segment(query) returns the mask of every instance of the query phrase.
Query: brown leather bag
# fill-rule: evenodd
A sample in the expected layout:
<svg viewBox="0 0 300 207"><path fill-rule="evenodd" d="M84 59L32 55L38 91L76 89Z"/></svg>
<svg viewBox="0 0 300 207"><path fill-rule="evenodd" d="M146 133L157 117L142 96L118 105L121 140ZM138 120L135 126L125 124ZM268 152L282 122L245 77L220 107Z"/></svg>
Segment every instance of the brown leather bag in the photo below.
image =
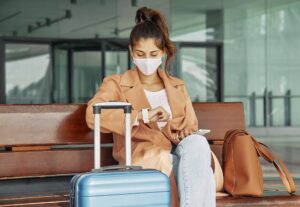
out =
<svg viewBox="0 0 300 207"><path fill-rule="evenodd" d="M279 158L274 156L267 146L257 141L244 130L234 129L227 132L225 136L223 148L223 158L224 188L228 193L234 196L261 196L263 193L263 176L261 164L259 158L260 156L270 163L274 165L280 176L288 192L292 194L296 191L294 181L284 163Z"/></svg>

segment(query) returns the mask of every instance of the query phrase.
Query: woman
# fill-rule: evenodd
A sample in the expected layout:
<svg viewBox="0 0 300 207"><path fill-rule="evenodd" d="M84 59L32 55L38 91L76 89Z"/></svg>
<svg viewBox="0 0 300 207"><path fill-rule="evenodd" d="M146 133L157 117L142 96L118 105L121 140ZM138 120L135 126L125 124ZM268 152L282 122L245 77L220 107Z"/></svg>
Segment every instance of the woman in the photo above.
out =
<svg viewBox="0 0 300 207"><path fill-rule="evenodd" d="M132 104L131 124L132 134L132 164L147 168L158 169L170 177L172 200L172 207L179 207L179 198L181 207L215 206L215 181L211 167L211 151L206 139L202 136L191 133L198 129L198 122L189 96L183 81L169 75L169 63L175 52L175 47L170 40L167 26L163 16L157 11L144 7L137 10L135 19L136 23L130 34L129 45L130 54L136 67L121 74L116 74L106 77L95 96L89 101L86 113L86 120L89 127L93 129L93 119L92 106L96 103L110 101L126 101ZM113 132L114 141L113 156L120 164L125 164L124 116L122 110L104 110L101 115L101 132ZM162 59L166 55L165 71L161 67Z"/></svg>

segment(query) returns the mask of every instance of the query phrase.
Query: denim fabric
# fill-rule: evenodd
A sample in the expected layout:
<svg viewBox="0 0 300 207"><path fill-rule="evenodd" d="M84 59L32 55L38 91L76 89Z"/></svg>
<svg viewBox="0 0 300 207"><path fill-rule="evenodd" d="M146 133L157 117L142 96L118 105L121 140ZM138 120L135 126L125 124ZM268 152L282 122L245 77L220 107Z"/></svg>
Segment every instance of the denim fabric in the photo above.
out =
<svg viewBox="0 0 300 207"><path fill-rule="evenodd" d="M180 207L216 207L216 191L215 180L211 166L211 152L210 147L205 137L198 135L190 135L184 139L177 145L173 145L171 152L172 158L173 170L177 184L179 193L180 201Z"/></svg>

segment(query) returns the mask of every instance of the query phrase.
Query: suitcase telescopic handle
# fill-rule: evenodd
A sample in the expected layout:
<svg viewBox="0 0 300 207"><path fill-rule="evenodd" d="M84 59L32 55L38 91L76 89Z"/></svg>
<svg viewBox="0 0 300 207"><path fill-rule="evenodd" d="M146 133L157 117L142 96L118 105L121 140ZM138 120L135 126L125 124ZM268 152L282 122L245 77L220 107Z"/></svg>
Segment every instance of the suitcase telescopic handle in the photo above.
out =
<svg viewBox="0 0 300 207"><path fill-rule="evenodd" d="M100 120L101 110L104 109L123 109L125 114L125 137L126 143L125 141L126 156L125 154L126 160L126 166L130 166L131 164L131 135L130 120L130 116L132 108L131 104L126 102L101 102L103 103L98 103L94 105L93 104L94 122L94 169L100 169L101 165L100 163L101 161L101 156L100 129Z"/></svg>
<svg viewBox="0 0 300 207"><path fill-rule="evenodd" d="M93 110L94 114L101 114L101 109L123 109L124 111L124 113L131 113L131 111L132 107L130 103L126 102L101 102L103 103L98 103L93 106Z"/></svg>

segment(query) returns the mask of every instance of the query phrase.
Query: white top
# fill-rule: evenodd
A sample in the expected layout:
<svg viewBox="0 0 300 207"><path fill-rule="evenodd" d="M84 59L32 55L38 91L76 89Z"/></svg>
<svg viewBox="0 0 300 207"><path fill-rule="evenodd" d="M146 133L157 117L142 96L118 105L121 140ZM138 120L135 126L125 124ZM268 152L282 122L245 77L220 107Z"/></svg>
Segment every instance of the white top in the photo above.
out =
<svg viewBox="0 0 300 207"><path fill-rule="evenodd" d="M144 89L145 94L151 107L151 108L155 108L159 106L161 106L170 114L170 118L172 118L172 114L170 106L168 100L167 94L165 89L163 89L159 91L151 91ZM158 121L157 123L159 128L162 129L167 123L166 121L160 122ZM137 122L134 124L136 125L139 123Z"/></svg>
<svg viewBox="0 0 300 207"><path fill-rule="evenodd" d="M172 118L172 115L170 106L168 100L167 94L165 89L163 89L159 91L151 91L144 89L146 97L147 97L149 104L150 102L151 108L155 108L159 106L161 106L170 114L170 118ZM161 129L168 123L165 121L163 122L157 122L159 128Z"/></svg>

